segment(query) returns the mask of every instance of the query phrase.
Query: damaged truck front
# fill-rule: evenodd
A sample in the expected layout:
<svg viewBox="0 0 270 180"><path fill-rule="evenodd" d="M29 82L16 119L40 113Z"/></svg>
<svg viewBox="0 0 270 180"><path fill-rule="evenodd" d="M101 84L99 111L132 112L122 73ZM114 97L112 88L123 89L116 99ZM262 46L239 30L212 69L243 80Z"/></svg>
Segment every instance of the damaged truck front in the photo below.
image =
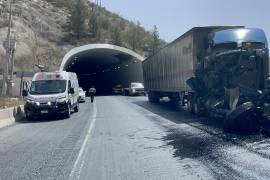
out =
<svg viewBox="0 0 270 180"><path fill-rule="evenodd" d="M208 27L196 27L187 32L152 56L146 59L143 63L143 69L145 89L148 93L149 102L157 102L163 97L169 97L172 101L188 107L188 110L197 115L205 115L219 119L223 119L225 131L237 132L258 131L260 127L265 126L270 118L270 88L269 69L269 56L267 40L263 30L258 29L246 28L242 26L212 26Z"/></svg>
<svg viewBox="0 0 270 180"><path fill-rule="evenodd" d="M270 100L269 81L268 77L269 73L269 62L268 45L266 37L263 31L259 29L237 28L219 31L215 31L208 34L208 46L203 57L197 61L199 67L196 71L195 76L186 81L195 92L190 99L193 111L198 114L206 114L212 117L224 119L224 127L226 131L237 132L258 131L263 124L269 119Z"/></svg>

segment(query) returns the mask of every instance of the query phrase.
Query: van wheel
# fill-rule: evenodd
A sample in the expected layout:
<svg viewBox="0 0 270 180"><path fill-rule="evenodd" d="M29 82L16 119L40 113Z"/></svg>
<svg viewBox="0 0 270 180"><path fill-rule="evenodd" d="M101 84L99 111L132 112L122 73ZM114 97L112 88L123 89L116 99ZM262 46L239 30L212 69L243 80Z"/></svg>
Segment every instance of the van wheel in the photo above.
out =
<svg viewBox="0 0 270 180"><path fill-rule="evenodd" d="M74 109L75 112L79 112L79 103L77 103L76 107Z"/></svg>
<svg viewBox="0 0 270 180"><path fill-rule="evenodd" d="M64 118L68 119L69 117L70 119L71 113L71 108L70 104L68 104L68 108L66 114L65 112Z"/></svg>
<svg viewBox="0 0 270 180"><path fill-rule="evenodd" d="M25 116L27 121L32 121L34 118L32 116L28 115Z"/></svg>

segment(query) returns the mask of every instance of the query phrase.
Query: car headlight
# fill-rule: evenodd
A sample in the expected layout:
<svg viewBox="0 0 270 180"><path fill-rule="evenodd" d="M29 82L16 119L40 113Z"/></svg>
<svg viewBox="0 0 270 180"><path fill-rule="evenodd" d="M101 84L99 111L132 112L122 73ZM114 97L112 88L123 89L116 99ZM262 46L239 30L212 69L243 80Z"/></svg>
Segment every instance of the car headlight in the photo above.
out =
<svg viewBox="0 0 270 180"><path fill-rule="evenodd" d="M57 104L58 103L61 103L66 102L66 97L64 96L62 97L60 97L56 99Z"/></svg>

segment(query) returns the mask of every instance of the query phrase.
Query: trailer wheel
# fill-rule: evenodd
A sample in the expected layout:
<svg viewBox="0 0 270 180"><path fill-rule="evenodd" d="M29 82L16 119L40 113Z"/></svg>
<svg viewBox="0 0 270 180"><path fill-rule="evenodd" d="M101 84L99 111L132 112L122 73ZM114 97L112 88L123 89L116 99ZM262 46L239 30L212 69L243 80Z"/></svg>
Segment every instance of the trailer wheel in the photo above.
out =
<svg viewBox="0 0 270 180"><path fill-rule="evenodd" d="M149 102L154 103L158 103L159 101L159 97L155 94L157 93L151 92L148 93L148 98Z"/></svg>

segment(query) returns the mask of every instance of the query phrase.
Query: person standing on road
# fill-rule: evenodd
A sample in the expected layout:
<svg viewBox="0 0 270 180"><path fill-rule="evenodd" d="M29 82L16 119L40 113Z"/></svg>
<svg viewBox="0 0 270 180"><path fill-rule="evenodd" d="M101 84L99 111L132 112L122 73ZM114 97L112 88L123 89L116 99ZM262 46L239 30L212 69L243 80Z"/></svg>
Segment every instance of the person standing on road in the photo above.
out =
<svg viewBox="0 0 270 180"><path fill-rule="evenodd" d="M89 94L91 98L91 103L93 103L95 94L96 94L96 91L95 86L92 86L89 90Z"/></svg>

